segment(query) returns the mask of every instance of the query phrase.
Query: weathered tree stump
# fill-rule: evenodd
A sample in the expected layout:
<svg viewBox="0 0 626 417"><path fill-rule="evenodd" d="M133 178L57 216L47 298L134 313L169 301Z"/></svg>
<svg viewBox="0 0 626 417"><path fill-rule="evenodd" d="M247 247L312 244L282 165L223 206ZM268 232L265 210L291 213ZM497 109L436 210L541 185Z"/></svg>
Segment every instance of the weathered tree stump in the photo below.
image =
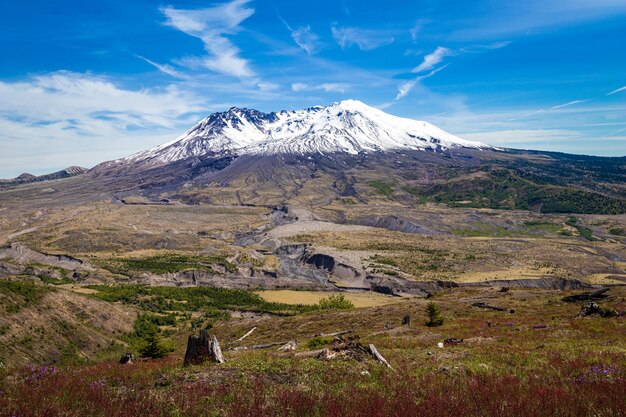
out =
<svg viewBox="0 0 626 417"><path fill-rule="evenodd" d="M209 335L207 330L202 330L199 336L193 335L189 335L184 361L184 365L195 364L199 364L209 360L218 363L224 363L224 360L219 343L214 335Z"/></svg>

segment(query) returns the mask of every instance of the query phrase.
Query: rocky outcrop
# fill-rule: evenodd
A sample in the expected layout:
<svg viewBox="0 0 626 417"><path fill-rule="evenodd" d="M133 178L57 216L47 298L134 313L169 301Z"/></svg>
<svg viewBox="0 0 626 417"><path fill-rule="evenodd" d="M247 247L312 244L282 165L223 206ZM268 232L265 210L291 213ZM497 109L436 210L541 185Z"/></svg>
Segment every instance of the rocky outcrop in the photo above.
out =
<svg viewBox="0 0 626 417"><path fill-rule="evenodd" d="M82 260L66 255L48 254L36 251L29 248L25 245L20 243L13 243L7 248L0 250L0 258L7 258L20 265L35 264L51 266L73 271L80 270L95 270L90 264Z"/></svg>
<svg viewBox="0 0 626 417"><path fill-rule="evenodd" d="M134 282L151 285L184 287L201 286L205 286L247 290L286 288L293 288L315 290L329 288L328 284L325 284L316 279L308 279L305 277L290 277L270 272L257 271L249 276L233 274L217 274L199 270L189 270L180 272L158 275L144 275L136 278Z"/></svg>
<svg viewBox="0 0 626 417"><path fill-rule="evenodd" d="M397 231L405 233L424 234L434 235L440 233L394 216L386 216L382 217L378 217L361 219L355 221L354 223L360 225L388 229L386 230Z"/></svg>

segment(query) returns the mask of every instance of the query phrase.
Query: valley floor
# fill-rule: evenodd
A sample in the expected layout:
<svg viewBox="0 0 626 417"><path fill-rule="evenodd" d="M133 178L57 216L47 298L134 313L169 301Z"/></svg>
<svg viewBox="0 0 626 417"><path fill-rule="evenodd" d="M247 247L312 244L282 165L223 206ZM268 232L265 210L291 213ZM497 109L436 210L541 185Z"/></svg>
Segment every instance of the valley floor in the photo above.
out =
<svg viewBox="0 0 626 417"><path fill-rule="evenodd" d="M227 201L193 204L172 198L151 200L144 196L126 196L123 202L73 179L2 191L0 202L0 401L0 416L412 416L626 416L626 239L625 215L571 215L470 208L451 208L429 202L405 204L371 190L367 203L348 196L315 203L304 191L286 207L271 204L243 205ZM221 343L226 363L183 367L186 337L207 328ZM129 351L139 356L155 333L169 353L162 359L139 358L131 365L118 365L119 356ZM565 302L562 297L598 289L607 287L606 297L595 300L599 314L579 317L584 302ZM432 302L441 312L442 326L426 327L426 306ZM372 343L394 368L388 369L363 352ZM277 348L295 339L296 351L281 351ZM344 355L337 345L364 346ZM264 349L233 349L277 342ZM338 340L324 334L350 330ZM441 348L437 345L450 337L458 340ZM76 190L83 190L89 198L79 198Z"/></svg>

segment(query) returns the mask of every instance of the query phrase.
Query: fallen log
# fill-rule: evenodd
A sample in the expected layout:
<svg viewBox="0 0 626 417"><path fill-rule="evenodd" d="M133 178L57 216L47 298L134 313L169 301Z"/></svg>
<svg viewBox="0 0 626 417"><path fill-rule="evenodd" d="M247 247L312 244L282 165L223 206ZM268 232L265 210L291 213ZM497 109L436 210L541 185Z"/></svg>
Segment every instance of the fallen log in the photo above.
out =
<svg viewBox="0 0 626 417"><path fill-rule="evenodd" d="M464 339L462 338L448 338L444 340L444 346L451 345L461 344L464 343Z"/></svg>
<svg viewBox="0 0 626 417"><path fill-rule="evenodd" d="M291 351L295 351L297 347L297 341L295 340L291 340L278 349L280 351L285 351L283 352Z"/></svg>
<svg viewBox="0 0 626 417"><path fill-rule="evenodd" d="M272 342L254 345L246 346L242 346L229 348L229 350L237 351L240 350L249 350L262 349L275 346L281 345L285 345L291 341L282 341L280 342Z"/></svg>
<svg viewBox="0 0 626 417"><path fill-rule="evenodd" d="M482 302L475 302L477 303L473 303L472 306L480 308L489 309L497 311L505 311L508 309L506 308L500 307L492 305Z"/></svg>
<svg viewBox="0 0 626 417"><path fill-rule="evenodd" d="M326 350L328 349L324 348L321 348L323 349L312 350L310 351L298 352L294 354L295 357L308 358L316 358Z"/></svg>
<svg viewBox="0 0 626 417"><path fill-rule="evenodd" d="M253 328L241 337L238 339L230 343L233 344L239 342L251 335L256 329L258 327L253 327Z"/></svg>
<svg viewBox="0 0 626 417"><path fill-rule="evenodd" d="M389 368L393 370L391 366L383 356L381 355L373 344L369 344L369 349L372 355L380 362Z"/></svg>
<svg viewBox="0 0 626 417"><path fill-rule="evenodd" d="M342 335L350 333L354 332L353 331L352 329L348 330L347 330L330 333L320 333L314 336L319 337L333 337Z"/></svg>
<svg viewBox="0 0 626 417"><path fill-rule="evenodd" d="M562 301L566 302L589 301L605 298L609 296L605 294L611 288L605 287L591 292L587 292L579 294L563 297Z"/></svg>
<svg viewBox="0 0 626 417"><path fill-rule="evenodd" d="M209 335L207 330L202 330L199 336L191 335L189 336L184 361L184 365L186 366L190 364L199 364L209 360L218 363L224 363L224 360L218 340L214 335Z"/></svg>

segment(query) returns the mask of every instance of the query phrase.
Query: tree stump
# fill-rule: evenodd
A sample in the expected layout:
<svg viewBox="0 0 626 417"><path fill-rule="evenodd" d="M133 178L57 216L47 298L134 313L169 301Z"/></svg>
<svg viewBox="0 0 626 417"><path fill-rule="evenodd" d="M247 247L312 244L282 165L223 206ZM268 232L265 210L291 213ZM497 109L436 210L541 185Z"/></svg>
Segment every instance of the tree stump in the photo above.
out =
<svg viewBox="0 0 626 417"><path fill-rule="evenodd" d="M219 343L214 335L209 335L207 330L202 330L199 336L193 335L189 335L184 361L184 365L195 364L199 364L209 360L218 363L224 363L224 360Z"/></svg>
<svg viewBox="0 0 626 417"><path fill-rule="evenodd" d="M407 315L403 317L402 321L402 325L406 326L410 326L411 324L411 319L410 315Z"/></svg>

